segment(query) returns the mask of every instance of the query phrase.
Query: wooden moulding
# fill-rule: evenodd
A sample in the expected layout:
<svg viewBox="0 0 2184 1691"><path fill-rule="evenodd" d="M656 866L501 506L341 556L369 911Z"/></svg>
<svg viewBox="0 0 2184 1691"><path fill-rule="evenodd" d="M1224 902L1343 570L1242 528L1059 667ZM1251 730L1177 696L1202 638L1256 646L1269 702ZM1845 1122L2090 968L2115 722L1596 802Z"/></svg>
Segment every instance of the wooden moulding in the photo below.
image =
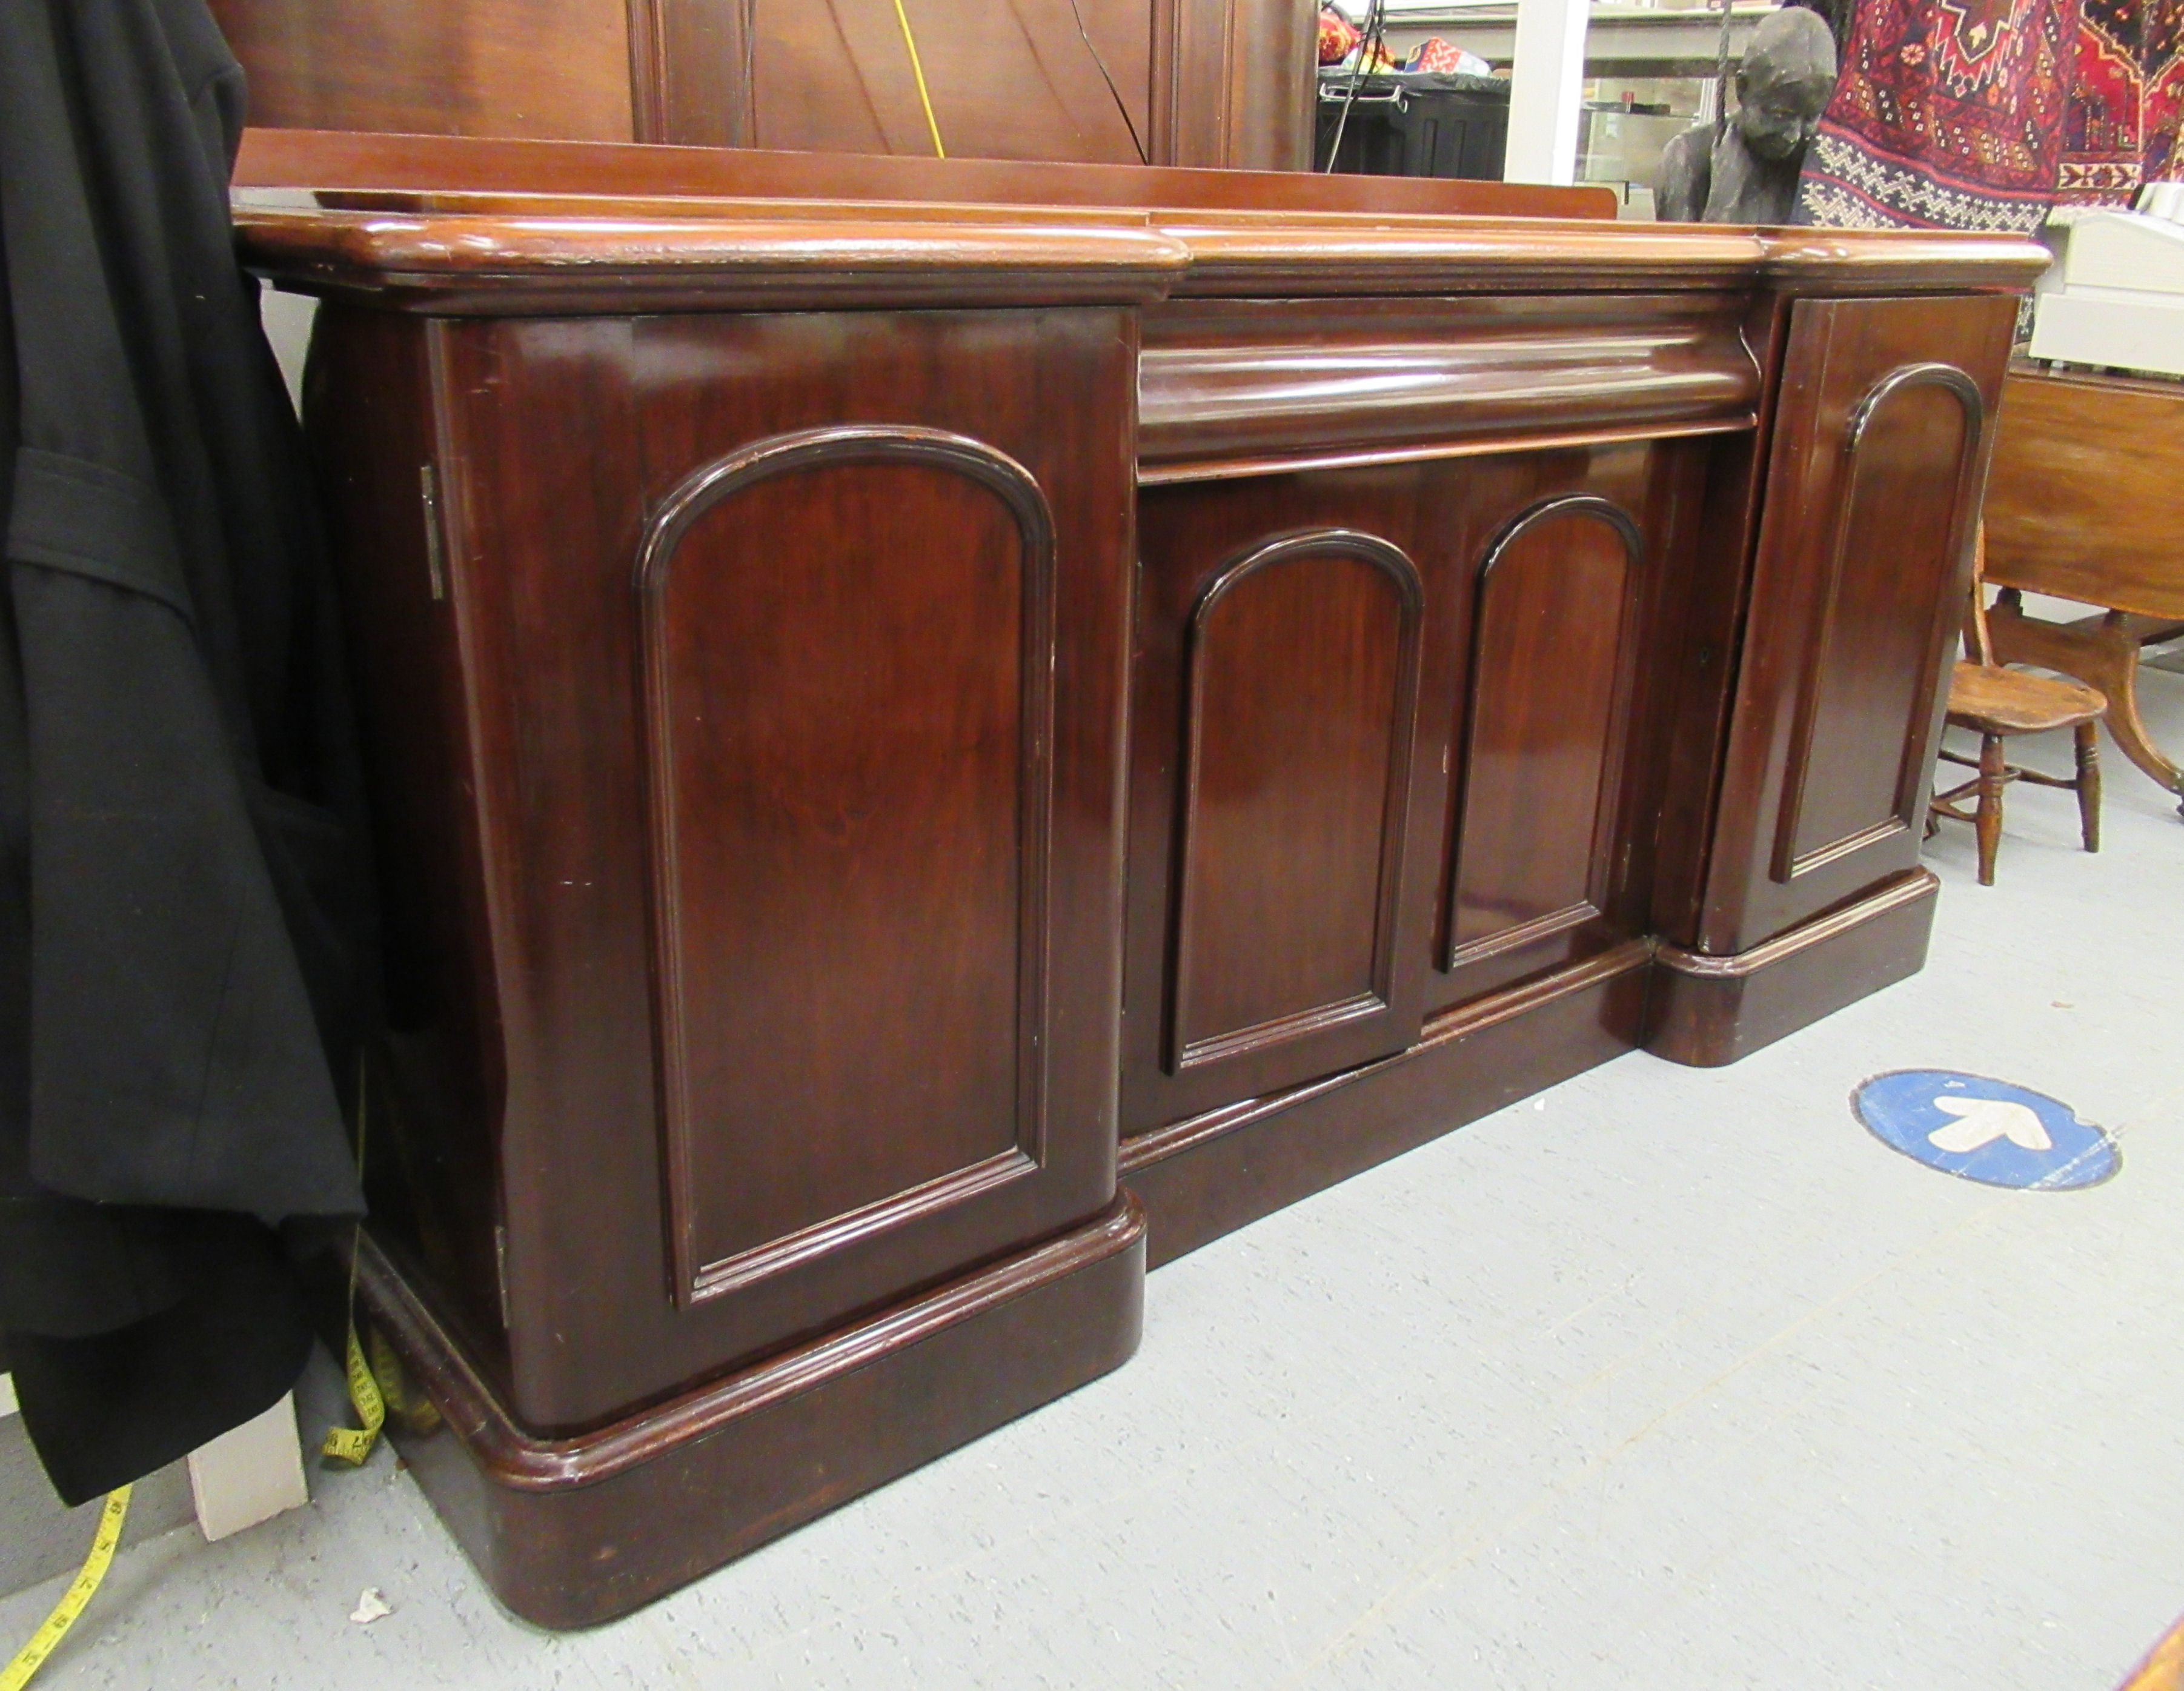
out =
<svg viewBox="0 0 2184 1691"><path fill-rule="evenodd" d="M1694 1066L1724 1066L1869 994L1919 972L1926 955L1940 882L1930 871L1920 868L1872 894L1740 954L1713 957L1670 945L1660 946L1646 1045L1657 1056Z"/></svg>
<svg viewBox="0 0 2184 1691"><path fill-rule="evenodd" d="M1829 266L1789 251L1766 232L1526 218L1227 214L1146 208L1137 222L1023 204L1015 221L995 221L987 209L957 216L946 206L872 202L867 219L740 202L666 215L600 208L574 215L544 200L496 212L300 207L243 193L235 207L246 263L285 286L444 315L635 314L664 310L913 304L1148 304L1166 297L1241 298L1733 290L1770 281L1837 293L2020 290L2044 262L2036 246L1971 236L1917 237L1896 250L1892 231L1865 234L1870 248Z"/></svg>
<svg viewBox="0 0 2184 1691"><path fill-rule="evenodd" d="M1288 297L1351 293L1435 293L1536 290L1581 292L1769 286L1849 294L2023 290L2047 265L2045 248L2013 237L1895 231L1833 232L1825 243L1799 238L1799 232L1720 226L1548 220L1539 215L1448 218L1279 215L1263 212L1160 212L1155 226L1190 248L1190 267L1175 289L1178 295Z"/></svg>
<svg viewBox="0 0 2184 1691"><path fill-rule="evenodd" d="M1396 1055L1248 1102L1206 1113L1123 1142L1121 1177L1148 1214L1151 1264L1159 1265L1350 1176L1636 1046L1642 1036L1651 949L1643 940L1627 942L1575 965L1451 1011L1429 1024L1421 1042Z"/></svg>
<svg viewBox="0 0 2184 1691"><path fill-rule="evenodd" d="M367 1236L359 1255L359 1286L374 1329L400 1365L388 1421L397 1443L437 1512L507 1608L538 1625L565 1629L608 1621L1118 1366L1134 1352L1141 1328L1146 1235L1143 1212L1127 1194L1089 1224L956 1281L598 1430L572 1437L543 1439L518 1426L399 1270Z"/></svg>
<svg viewBox="0 0 2184 1691"><path fill-rule="evenodd" d="M287 286L437 314L616 315L682 310L926 304L1143 304L1172 296L1312 298L1351 294L1505 295L1523 291L1586 293L1773 287L1837 293L2019 290L2047 264L2045 250L2023 239L1906 232L1793 232L1613 221L1610 198L1586 190L1271 172L738 153L724 150L252 131L236 173L237 219L248 263Z"/></svg>
<svg viewBox="0 0 2184 1691"><path fill-rule="evenodd" d="M691 217L421 215L282 208L240 202L236 213L250 265L298 289L439 315L628 315L680 309L820 308L886 304L953 306L1145 303L1162 296L1190 258L1185 248L1146 228L1073 219L1014 224L879 215L868 220L775 215Z"/></svg>
<svg viewBox="0 0 2184 1691"><path fill-rule="evenodd" d="M232 178L236 187L357 188L827 200L1142 208L1162 204L1254 209L1425 215L1479 214L1615 220L1617 198L1611 189L1417 178L1336 176L1293 170L1214 169L809 153L712 146L663 146L255 127L247 131Z"/></svg>
<svg viewBox="0 0 2184 1691"><path fill-rule="evenodd" d="M1139 366L1139 482L1146 483L1521 449L1574 439L1656 438L1754 427L1760 373L1743 338L1741 300L1704 294L1446 299L1402 305L1378 301L1178 301L1148 313Z"/></svg>

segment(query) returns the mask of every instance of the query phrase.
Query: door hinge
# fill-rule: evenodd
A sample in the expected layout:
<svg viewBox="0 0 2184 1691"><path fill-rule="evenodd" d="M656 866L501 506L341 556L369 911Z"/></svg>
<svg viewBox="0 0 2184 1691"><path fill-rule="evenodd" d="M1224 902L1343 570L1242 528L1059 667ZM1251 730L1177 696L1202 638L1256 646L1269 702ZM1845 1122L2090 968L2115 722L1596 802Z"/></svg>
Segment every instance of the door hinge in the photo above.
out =
<svg viewBox="0 0 2184 1691"><path fill-rule="evenodd" d="M496 1224L494 1229L495 1264L501 1324L504 1331L512 1329L511 1309L507 1267L507 1235L504 1225Z"/></svg>
<svg viewBox="0 0 2184 1691"><path fill-rule="evenodd" d="M420 466L420 492L425 531L426 559L432 597L436 603L446 599L446 582L436 470L432 463Z"/></svg>

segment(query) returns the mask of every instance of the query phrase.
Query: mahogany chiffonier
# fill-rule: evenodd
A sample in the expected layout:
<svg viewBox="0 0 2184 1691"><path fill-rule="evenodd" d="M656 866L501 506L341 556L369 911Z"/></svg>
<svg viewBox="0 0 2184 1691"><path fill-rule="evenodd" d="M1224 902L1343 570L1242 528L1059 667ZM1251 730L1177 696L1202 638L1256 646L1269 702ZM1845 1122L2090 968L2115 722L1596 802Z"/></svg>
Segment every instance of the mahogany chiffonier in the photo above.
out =
<svg viewBox="0 0 2184 1691"><path fill-rule="evenodd" d="M2019 293L2045 256L2014 239L1616 224L1592 190L258 132L238 215L253 266L320 299L305 407L340 556L372 765L387 920L388 1014L370 1062L365 1291L418 1479L509 1605L550 1626L606 1619L1124 1361L1136 1342L1145 1267L1627 1049L1722 1063L1919 967L1936 885L1916 860L1944 672Z"/></svg>

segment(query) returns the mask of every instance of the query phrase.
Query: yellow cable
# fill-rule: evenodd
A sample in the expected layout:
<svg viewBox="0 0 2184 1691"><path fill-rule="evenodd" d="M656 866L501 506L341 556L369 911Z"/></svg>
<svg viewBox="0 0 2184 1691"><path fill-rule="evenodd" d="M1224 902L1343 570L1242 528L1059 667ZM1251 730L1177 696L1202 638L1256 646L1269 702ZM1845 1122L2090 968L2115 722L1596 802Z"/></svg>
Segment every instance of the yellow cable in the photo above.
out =
<svg viewBox="0 0 2184 1691"><path fill-rule="evenodd" d="M936 157L947 157L938 126L916 42L903 0L894 0L894 7L909 54L915 81L932 137Z"/></svg>
<svg viewBox="0 0 2184 1691"><path fill-rule="evenodd" d="M72 1583L26 1644L0 1672L0 1691L22 1691L69 1632L101 1585L115 1553L129 1506L132 1487L126 1484L108 1493L87 1556Z"/></svg>

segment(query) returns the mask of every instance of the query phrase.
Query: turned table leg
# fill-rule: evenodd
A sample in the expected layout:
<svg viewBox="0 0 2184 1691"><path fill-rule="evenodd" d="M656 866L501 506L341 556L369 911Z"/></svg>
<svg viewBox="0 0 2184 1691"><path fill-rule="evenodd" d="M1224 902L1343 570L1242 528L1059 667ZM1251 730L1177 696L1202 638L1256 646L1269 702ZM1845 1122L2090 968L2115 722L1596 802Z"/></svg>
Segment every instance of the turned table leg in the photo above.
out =
<svg viewBox="0 0 2184 1691"><path fill-rule="evenodd" d="M2066 625L2025 615L2014 593L2006 593L1988 615L1996 662L2027 664L2068 674L2102 691L2109 701L2104 719L2119 747L2130 761L2169 791L2184 796L2184 770L2153 745L2138 709L2136 689L2141 645L2150 630L2167 625L2114 611Z"/></svg>

